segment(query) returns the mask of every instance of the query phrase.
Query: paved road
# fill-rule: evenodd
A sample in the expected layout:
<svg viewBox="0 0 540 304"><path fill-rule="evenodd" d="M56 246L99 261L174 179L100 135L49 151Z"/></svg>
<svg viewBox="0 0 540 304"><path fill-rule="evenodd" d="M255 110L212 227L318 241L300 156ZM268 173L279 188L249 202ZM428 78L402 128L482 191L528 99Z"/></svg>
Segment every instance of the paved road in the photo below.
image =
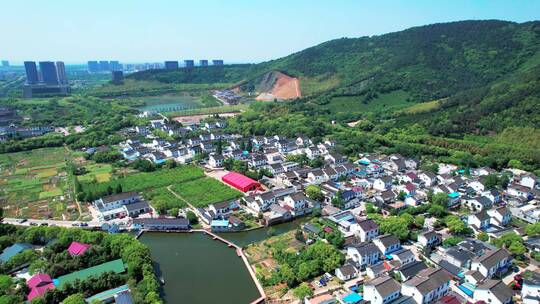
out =
<svg viewBox="0 0 540 304"><path fill-rule="evenodd" d="M49 220L30 219L21 223L21 219L9 218L4 218L2 222L6 224L18 225L23 226L36 226L43 225L65 227L77 227L82 222L88 225L84 227L102 227L100 226L106 222L91 221L90 222L74 221ZM117 220L115 221L110 221L106 223L110 224L115 223L119 224L121 222L127 222L127 220Z"/></svg>

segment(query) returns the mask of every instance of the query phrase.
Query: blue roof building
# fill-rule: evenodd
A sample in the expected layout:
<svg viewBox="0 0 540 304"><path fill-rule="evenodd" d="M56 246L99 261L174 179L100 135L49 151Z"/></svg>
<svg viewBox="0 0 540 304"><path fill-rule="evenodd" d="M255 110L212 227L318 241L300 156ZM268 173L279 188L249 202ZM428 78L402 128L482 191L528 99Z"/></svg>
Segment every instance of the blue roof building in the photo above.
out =
<svg viewBox="0 0 540 304"><path fill-rule="evenodd" d="M32 247L30 244L22 243L17 243L13 245L4 249L4 250L0 256L0 263L4 263L19 253L32 249Z"/></svg>

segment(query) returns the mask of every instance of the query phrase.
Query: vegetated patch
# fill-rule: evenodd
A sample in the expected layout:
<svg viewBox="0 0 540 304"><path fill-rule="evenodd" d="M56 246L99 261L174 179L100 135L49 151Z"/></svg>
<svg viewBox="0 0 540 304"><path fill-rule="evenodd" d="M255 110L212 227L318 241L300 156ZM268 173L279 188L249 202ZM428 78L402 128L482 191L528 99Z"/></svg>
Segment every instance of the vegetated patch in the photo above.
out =
<svg viewBox="0 0 540 304"><path fill-rule="evenodd" d="M77 176L77 178L81 183L97 181L98 183L107 182L111 179L112 175L112 166L109 164L91 164L83 167L88 171L85 174Z"/></svg>
<svg viewBox="0 0 540 304"><path fill-rule="evenodd" d="M164 169L152 172L144 172L131 174L108 182L96 183L82 183L83 191L92 191L96 193L105 193L110 186L114 190L119 183L122 187L123 191L140 191L148 189L153 189L200 178L204 176L203 170L201 168L191 165L185 165L170 169Z"/></svg>
<svg viewBox="0 0 540 304"><path fill-rule="evenodd" d="M242 197L242 193L210 177L206 177L176 184L171 189L193 205L197 207L203 207L210 204L234 199Z"/></svg>
<svg viewBox="0 0 540 304"><path fill-rule="evenodd" d="M441 104L441 102L445 99L437 99L439 100L435 100L427 102L418 103L399 111L400 113L411 114L416 114L428 112L439 109Z"/></svg>
<svg viewBox="0 0 540 304"><path fill-rule="evenodd" d="M66 162L71 159L71 154L62 147L37 149L30 151L0 154L0 201L7 217L18 217L39 218L46 215L56 219L64 217L71 218L72 214L65 209L61 210L60 206L66 206L72 202L72 186L69 181L66 170L67 166ZM49 201L59 205L53 208L49 208ZM42 204L39 201L44 199L48 200Z"/></svg>
<svg viewBox="0 0 540 304"><path fill-rule="evenodd" d="M364 96L344 96L334 97L328 105L324 105L330 112L337 113L345 111L350 112L369 112L392 111L398 110L410 106L410 102L408 101L409 95L406 91L398 90L386 94L382 94L366 103Z"/></svg>
<svg viewBox="0 0 540 304"><path fill-rule="evenodd" d="M185 202L178 198L174 195L165 187L159 187L143 193L144 198L149 201L151 201L153 207L157 209L161 209L162 208L168 210L172 208L183 208L187 206Z"/></svg>

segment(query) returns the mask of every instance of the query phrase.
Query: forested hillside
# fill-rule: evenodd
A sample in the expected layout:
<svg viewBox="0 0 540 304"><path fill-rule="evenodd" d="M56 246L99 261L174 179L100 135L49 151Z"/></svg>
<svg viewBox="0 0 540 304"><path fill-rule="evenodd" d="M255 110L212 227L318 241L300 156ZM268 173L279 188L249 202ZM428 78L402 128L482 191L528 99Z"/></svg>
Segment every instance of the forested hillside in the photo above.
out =
<svg viewBox="0 0 540 304"><path fill-rule="evenodd" d="M530 169L540 169L540 159L535 151L540 145L540 41L540 21L517 23L493 20L444 23L422 26L379 36L332 40L285 57L255 65L240 65L225 67L220 72L200 69L165 72L157 71L132 75L136 79L170 81L203 82L218 81L235 83L248 90L256 86L256 80L269 71L278 71L299 78L303 97L284 104L257 106L250 112L237 119L239 124L232 124L240 131L256 134L278 132L310 134L314 136L332 135L341 137L345 144L344 153L353 153L385 147L392 151L412 155L431 155L467 165L505 166L509 161L520 160ZM332 121L350 130L329 128L327 124Z"/></svg>

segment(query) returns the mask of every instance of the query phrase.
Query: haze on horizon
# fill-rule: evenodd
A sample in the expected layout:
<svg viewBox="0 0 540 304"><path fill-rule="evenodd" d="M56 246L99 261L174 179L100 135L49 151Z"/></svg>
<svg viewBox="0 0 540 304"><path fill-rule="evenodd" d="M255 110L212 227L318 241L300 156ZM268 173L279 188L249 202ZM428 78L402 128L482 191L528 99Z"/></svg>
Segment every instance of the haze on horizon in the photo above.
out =
<svg viewBox="0 0 540 304"><path fill-rule="evenodd" d="M540 1L528 0L518 1L490 0L470 1L466 0L442 1L419 0L415 1L373 1L345 0L341 1L303 0L273 2L240 0L220 1L215 0L193 1L94 0L85 2L64 0L53 1L25 0L2 3L0 10L1 41L0 58L16 63L26 60L62 60L68 63L82 63L88 60L119 60L123 62L134 62L191 59L223 59L227 62L258 62L279 58L325 41L342 37L355 37L375 35L402 30L413 26L470 19L498 19L519 22L540 20Z"/></svg>

